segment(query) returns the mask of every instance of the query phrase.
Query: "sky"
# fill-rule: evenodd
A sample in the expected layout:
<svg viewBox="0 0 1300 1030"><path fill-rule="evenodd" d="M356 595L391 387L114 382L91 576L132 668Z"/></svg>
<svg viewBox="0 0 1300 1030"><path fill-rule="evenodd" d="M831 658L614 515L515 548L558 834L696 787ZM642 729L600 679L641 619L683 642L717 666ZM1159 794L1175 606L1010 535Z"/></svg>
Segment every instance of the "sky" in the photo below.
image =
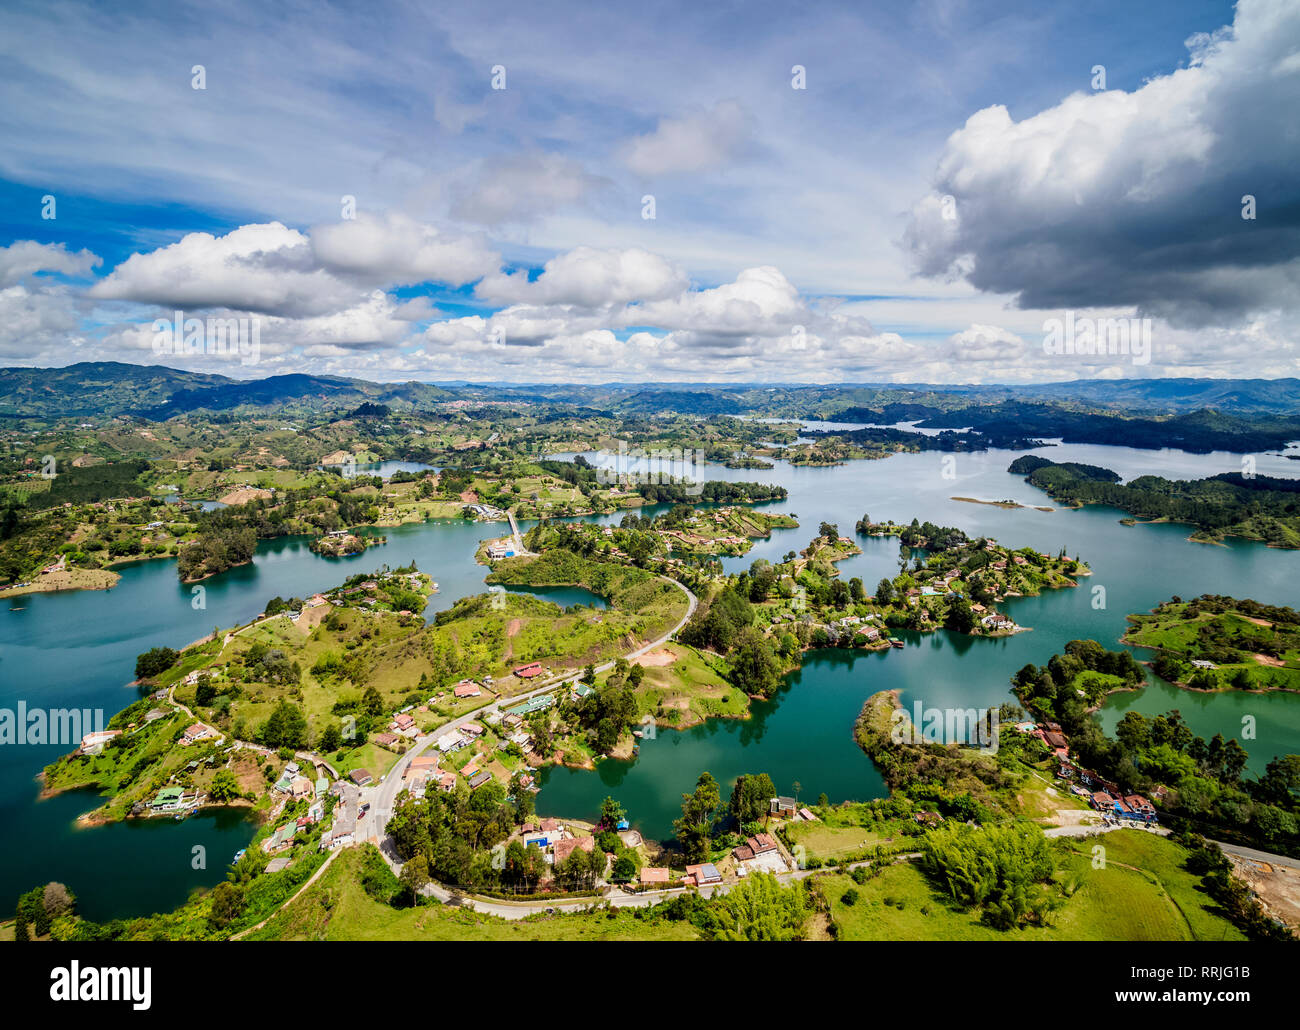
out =
<svg viewBox="0 0 1300 1030"><path fill-rule="evenodd" d="M0 365L48 367L103 360L164 364L246 378L301 371L383 381L1012 383L1153 376L1272 378L1300 375L1300 0L1056 2L502 4L147 2L130 5L6 0L0 29Z"/></svg>

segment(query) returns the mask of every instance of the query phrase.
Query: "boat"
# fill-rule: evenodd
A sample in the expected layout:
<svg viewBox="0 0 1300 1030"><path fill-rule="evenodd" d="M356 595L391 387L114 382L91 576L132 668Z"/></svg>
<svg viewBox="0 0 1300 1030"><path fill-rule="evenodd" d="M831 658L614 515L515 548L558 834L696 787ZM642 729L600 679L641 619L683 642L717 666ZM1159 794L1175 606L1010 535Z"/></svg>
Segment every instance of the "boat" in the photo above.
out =
<svg viewBox="0 0 1300 1030"><path fill-rule="evenodd" d="M901 649L905 646L903 641L896 639L891 639L890 642L891 646L895 648Z"/></svg>

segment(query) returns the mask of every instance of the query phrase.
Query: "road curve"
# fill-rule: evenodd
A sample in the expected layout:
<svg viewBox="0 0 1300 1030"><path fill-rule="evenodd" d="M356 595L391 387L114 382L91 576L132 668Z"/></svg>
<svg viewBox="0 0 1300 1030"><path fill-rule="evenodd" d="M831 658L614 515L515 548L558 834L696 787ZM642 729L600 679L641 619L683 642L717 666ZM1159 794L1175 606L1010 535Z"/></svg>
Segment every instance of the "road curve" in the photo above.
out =
<svg viewBox="0 0 1300 1030"><path fill-rule="evenodd" d="M467 713L433 730L402 755L378 785L362 791L362 801L369 801L371 808L359 821L355 837L358 841L374 839L396 873L401 864L384 830L391 817L396 797L402 788L403 777L412 759L423 753L441 736L481 717L501 710L502 704L511 707L540 694L558 690L581 679L581 673L551 681L530 691L505 699L499 698L491 703ZM658 639L631 652L623 658L632 660L665 645L685 626L698 608L698 597L683 584L664 575L663 580L680 589L687 596L688 606L686 613L676 626ZM598 673L614 668L614 660L596 667Z"/></svg>

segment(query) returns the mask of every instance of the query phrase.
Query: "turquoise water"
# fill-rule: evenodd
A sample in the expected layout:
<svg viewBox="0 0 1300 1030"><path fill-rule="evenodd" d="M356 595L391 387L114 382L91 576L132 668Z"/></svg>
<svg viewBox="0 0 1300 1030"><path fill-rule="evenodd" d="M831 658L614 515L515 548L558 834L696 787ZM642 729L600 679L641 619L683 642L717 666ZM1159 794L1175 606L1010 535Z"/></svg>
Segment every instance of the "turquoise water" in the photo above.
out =
<svg viewBox="0 0 1300 1030"><path fill-rule="evenodd" d="M717 721L680 733L661 730L633 763L602 761L596 771L549 770L542 776L541 812L579 818L594 815L606 793L618 795L634 824L652 838L668 835L683 794L706 768L727 787L738 773L767 771L785 792L798 780L803 798L869 798L882 793L879 775L851 741L851 725L865 696L893 687L931 707L984 706L1006 700L1009 677L1026 662L1043 663L1069 639L1088 636L1114 647L1128 612L1146 610L1173 594L1229 593L1278 604L1300 605L1300 554L1237 541L1222 548L1189 543L1187 526L1119 526L1117 511L1005 509L953 501L954 495L1052 505L1041 492L1004 471L1017 452L954 455L953 479L946 479L942 454L901 455L839 467L735 470L710 465L709 478L782 483L791 495L766 509L797 513L802 528L776 532L744 558L725 560L730 571L804 547L822 519L837 522L846 536L865 511L877 520L922 518L1055 553L1062 545L1089 561L1096 574L1077 588L1009 602L1010 614L1034 631L993 641L938 634L911 638L906 649L877 654L823 652L813 655L779 695L744 721ZM212 630L251 620L272 596L307 596L357 572L415 562L440 584L427 617L467 594L482 592L484 569L472 560L479 541L504 534L506 526L453 519L379 530L389 542L347 559L325 559L309 552L306 537L262 541L253 563L205 581L200 608L190 587L180 585L170 559L124 565L120 583L111 591L27 596L0 603L0 706L102 707L106 717L137 697L131 682L136 654L156 645L184 646ZM0 828L9 846L0 851L0 901L56 876L77 892L88 915L103 918L172 908L194 888L222 880L229 856L251 838L252 825L235 814L77 830L75 816L95 806L95 798L73 794L38 803L35 775L69 745L0 747ZM1197 695L1154 684L1140 693L1116 695L1100 715L1107 727L1131 705L1149 713L1177 706L1198 733L1240 734L1242 715L1255 716L1256 738L1242 741L1257 772L1273 754L1300 751L1300 699L1292 695ZM1158 467L1164 475L1199 476L1240 469L1240 457L1068 446L1040 453L1128 470ZM863 554L840 564L844 577L860 576L868 588L897 571L897 541L862 538ZM562 604L601 603L579 588L534 592ZM208 847L207 868L192 869L190 848ZM1093 608L1093 587L1105 587L1105 608ZM583 521L618 522L615 516L592 516Z"/></svg>

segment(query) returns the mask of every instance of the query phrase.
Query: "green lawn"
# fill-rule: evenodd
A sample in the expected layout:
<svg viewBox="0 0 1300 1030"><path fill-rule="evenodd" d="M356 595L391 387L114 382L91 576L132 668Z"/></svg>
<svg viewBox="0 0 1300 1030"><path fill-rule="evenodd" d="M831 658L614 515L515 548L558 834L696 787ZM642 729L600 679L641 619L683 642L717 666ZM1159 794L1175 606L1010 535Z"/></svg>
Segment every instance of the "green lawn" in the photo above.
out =
<svg viewBox="0 0 1300 1030"><path fill-rule="evenodd" d="M631 911L619 911L610 919L605 913L540 915L514 921L474 913L463 909L434 905L403 909L392 908L367 896L360 883L363 864L363 849L350 849L340 854L323 877L281 914L249 939L272 940L505 940L522 941L559 940L696 940L698 936L689 922L648 921L636 918Z"/></svg>
<svg viewBox="0 0 1300 1030"><path fill-rule="evenodd" d="M1244 935L1214 910L1213 902L1196 888L1200 879L1180 868L1183 849L1154 834L1124 830L1089 839L1058 843L1063 871L1079 881L1079 889L1052 918L1052 925L1002 932L981 924L978 914L957 908L947 897L937 893L915 863L900 863L889 867L878 877L859 887L847 876L837 874L821 880L842 940L1242 940ZM1096 844L1105 847L1105 868L1092 869L1092 849ZM860 893L856 905L845 905L841 896L852 886Z"/></svg>

